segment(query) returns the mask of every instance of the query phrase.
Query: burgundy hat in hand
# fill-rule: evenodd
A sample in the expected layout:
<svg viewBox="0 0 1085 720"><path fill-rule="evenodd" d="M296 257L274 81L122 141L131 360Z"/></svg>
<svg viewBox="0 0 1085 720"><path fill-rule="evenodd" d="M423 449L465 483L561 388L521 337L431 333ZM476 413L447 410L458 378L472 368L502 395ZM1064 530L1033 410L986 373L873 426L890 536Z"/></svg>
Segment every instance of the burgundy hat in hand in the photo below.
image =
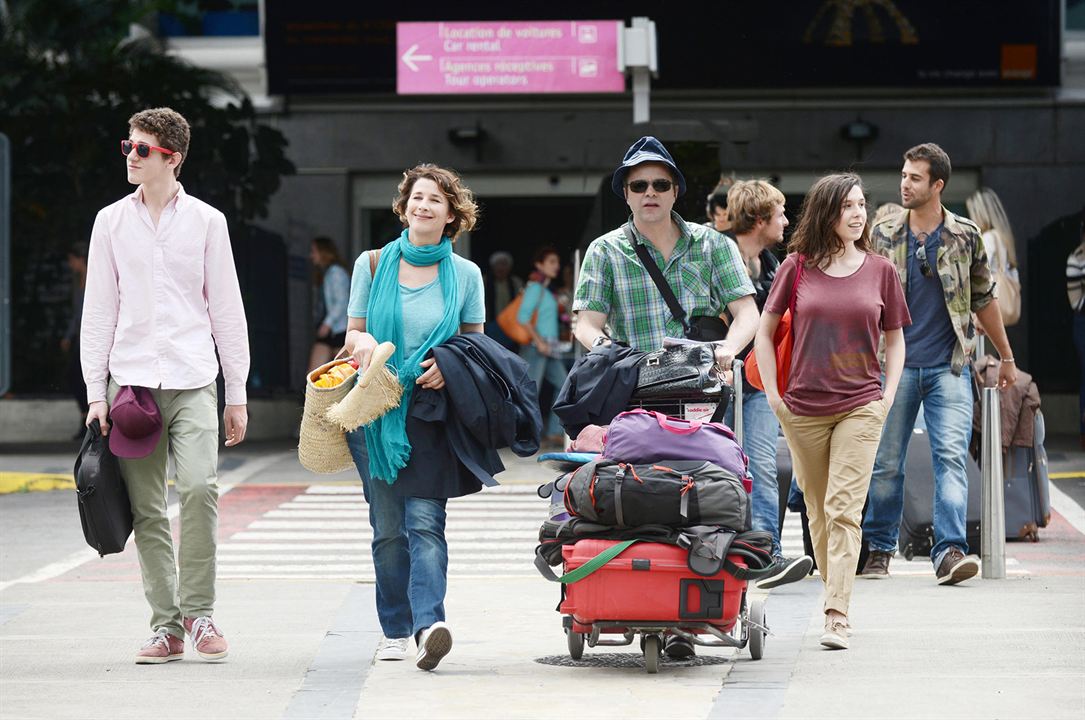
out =
<svg viewBox="0 0 1085 720"><path fill-rule="evenodd" d="M162 432L162 420L160 412L150 389L143 387L123 386L115 397L110 413L112 429L108 436L109 448L115 456L128 459L136 459L148 456L156 447Z"/></svg>

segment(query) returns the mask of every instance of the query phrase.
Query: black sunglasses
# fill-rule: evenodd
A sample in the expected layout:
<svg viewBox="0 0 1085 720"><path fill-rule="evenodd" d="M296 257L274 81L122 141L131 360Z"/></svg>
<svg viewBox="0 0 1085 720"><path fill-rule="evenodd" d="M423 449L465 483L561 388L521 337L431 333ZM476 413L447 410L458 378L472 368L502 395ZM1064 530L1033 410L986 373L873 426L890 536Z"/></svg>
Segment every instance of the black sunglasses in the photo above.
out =
<svg viewBox="0 0 1085 720"><path fill-rule="evenodd" d="M627 183L626 186L630 191L637 194L641 194L646 192L650 184L653 190L659 193L664 193L670 191L673 185L673 181L666 179L655 179L650 182L646 180L635 180Z"/></svg>
<svg viewBox="0 0 1085 720"><path fill-rule="evenodd" d="M130 140L121 140L121 146L122 154L128 156L135 147L138 156L142 158L148 158L152 149L168 156L175 154L176 152L162 147L153 146L143 142L134 142Z"/></svg>
<svg viewBox="0 0 1085 720"><path fill-rule="evenodd" d="M925 239L917 238L917 246L915 255L920 264L920 270L923 276L929 278L933 276L933 271L927 259L925 245Z"/></svg>

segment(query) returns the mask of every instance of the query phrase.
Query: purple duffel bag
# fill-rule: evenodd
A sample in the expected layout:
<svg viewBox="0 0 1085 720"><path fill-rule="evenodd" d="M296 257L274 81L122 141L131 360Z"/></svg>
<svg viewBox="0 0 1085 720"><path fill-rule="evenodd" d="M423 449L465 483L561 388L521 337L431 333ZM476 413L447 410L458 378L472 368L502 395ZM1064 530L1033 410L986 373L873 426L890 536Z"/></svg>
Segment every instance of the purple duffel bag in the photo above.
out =
<svg viewBox="0 0 1085 720"><path fill-rule="evenodd" d="M743 484L748 493L752 490L752 482L748 473L748 459L737 442L734 432L723 423L704 422L671 417L659 412L638 408L618 414L610 423L604 441L602 457L634 464L654 463L663 460L695 460L711 462L743 479Z"/></svg>

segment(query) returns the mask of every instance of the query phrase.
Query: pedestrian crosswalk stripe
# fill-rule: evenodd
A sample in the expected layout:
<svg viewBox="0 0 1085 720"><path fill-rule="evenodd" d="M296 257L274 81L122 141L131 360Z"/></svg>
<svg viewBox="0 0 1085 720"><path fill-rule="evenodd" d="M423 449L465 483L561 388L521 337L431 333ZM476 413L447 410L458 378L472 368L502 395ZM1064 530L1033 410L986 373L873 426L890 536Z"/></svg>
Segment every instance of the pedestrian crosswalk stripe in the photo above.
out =
<svg viewBox="0 0 1085 720"><path fill-rule="evenodd" d="M326 520L322 521L302 518L297 520L281 519L261 520L252 522L249 527L255 530L270 530L274 529L291 530L309 529L314 530L367 530L371 527L366 520ZM481 530L504 530L515 531L517 535L537 536L541 518L535 518L536 527L532 528L526 519L519 521L504 521L464 520L450 517L447 522L447 527L451 530L467 530L474 528Z"/></svg>
<svg viewBox="0 0 1085 720"><path fill-rule="evenodd" d="M251 541L258 540L292 540L301 541L317 538L331 540L363 540L368 541L372 539L372 531L337 531L331 530L318 533L314 530L297 531L285 530L273 530L265 531L255 530L240 532L234 535L234 539ZM446 531L445 536L449 541L460 540L476 541L485 540L521 540L537 540L537 530L528 530L520 531Z"/></svg>
<svg viewBox="0 0 1085 720"><path fill-rule="evenodd" d="M301 490L219 544L218 577L225 579L268 578L373 580L373 565L370 547L373 535L368 519L368 507L360 485L314 485ZM549 499L539 498L534 485L488 488L477 494L448 500L446 526L450 575L468 577L508 576L527 577L537 574L532 565L540 524L548 516Z"/></svg>
<svg viewBox="0 0 1085 720"><path fill-rule="evenodd" d="M285 503L276 510L269 511L266 516L282 518L294 517L351 518L365 517L368 511L368 505L360 504L356 506L324 507L313 508L307 507L291 507ZM461 505L453 508L452 516L457 517L490 517L497 513L514 514L521 517L526 513L542 517L547 507L543 502L536 502L528 504L496 504L481 506L473 505L469 506Z"/></svg>

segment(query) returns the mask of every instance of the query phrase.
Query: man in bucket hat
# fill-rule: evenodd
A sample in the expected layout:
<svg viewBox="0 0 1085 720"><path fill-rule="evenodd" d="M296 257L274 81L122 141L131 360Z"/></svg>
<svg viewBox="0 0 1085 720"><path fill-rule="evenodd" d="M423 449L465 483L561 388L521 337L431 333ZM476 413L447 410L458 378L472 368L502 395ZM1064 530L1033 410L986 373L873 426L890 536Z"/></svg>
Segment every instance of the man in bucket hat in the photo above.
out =
<svg viewBox="0 0 1085 720"><path fill-rule="evenodd" d="M588 348L607 342L612 338L646 352L660 348L665 337L685 337L687 329L673 317L664 299L638 257L635 245L642 245L661 270L688 317L687 323L696 327L699 320L717 321L726 308L734 318L726 338L703 336L707 340L723 340L716 345L717 360L724 368L752 338L759 320L753 295L754 290L735 244L711 228L687 222L672 209L676 201L686 190L686 181L667 149L655 137L645 136L632 145L613 174L611 188L631 209L631 222L594 240L586 250L572 308L577 312L576 337Z"/></svg>
<svg viewBox="0 0 1085 720"><path fill-rule="evenodd" d="M575 336L588 349L609 343L613 339L645 352L661 348L665 337L695 337L705 340L719 340L714 349L719 367L728 367L736 354L752 341L759 319L752 284L735 243L708 226L687 222L672 209L676 201L686 190L686 181L667 149L655 138L647 135L631 145L612 177L612 191L627 203L631 212L630 222L592 241L585 254L572 306L577 315ZM687 316L689 329L675 319L637 253L636 245L642 246L663 274ZM665 650L673 658L693 655L693 645L681 638L668 637ZM734 317L725 338L706 331L713 326L722 327L719 318L726 308Z"/></svg>
<svg viewBox="0 0 1085 720"><path fill-rule="evenodd" d="M129 121L129 135L121 143L129 182L138 186L134 193L99 211L92 230L81 332L81 361L89 405L87 425L97 418L119 462L132 507L135 540L154 634L135 655L137 664L159 664L183 658L186 631L197 654L208 661L226 657L228 644L213 620L217 519L217 348L225 381L226 405L224 420L227 447L243 442L247 425L246 384L249 362L247 327L224 214L187 194L176 178L189 150L190 130L186 119L167 107L135 113ZM167 451L173 454L181 508L179 558L175 554L167 508Z"/></svg>

